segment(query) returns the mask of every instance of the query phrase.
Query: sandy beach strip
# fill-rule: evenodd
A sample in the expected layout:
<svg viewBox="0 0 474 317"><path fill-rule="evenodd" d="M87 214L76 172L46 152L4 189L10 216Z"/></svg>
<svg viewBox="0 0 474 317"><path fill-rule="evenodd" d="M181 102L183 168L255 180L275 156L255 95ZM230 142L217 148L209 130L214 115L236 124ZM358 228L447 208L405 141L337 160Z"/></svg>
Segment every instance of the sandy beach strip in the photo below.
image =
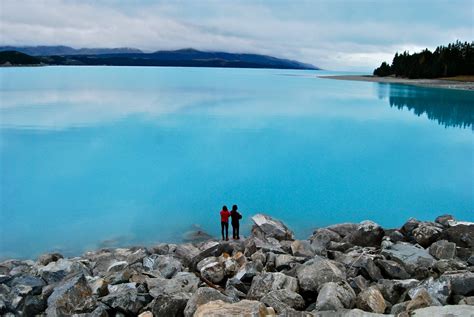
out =
<svg viewBox="0 0 474 317"><path fill-rule="evenodd" d="M474 77L470 76L462 80L454 76L452 79L412 79L393 77L380 77L368 75L337 75L335 76L318 76L319 78L330 79L343 80L362 81L384 83L403 84L419 86L425 87L442 88L462 90L469 90L474 91Z"/></svg>

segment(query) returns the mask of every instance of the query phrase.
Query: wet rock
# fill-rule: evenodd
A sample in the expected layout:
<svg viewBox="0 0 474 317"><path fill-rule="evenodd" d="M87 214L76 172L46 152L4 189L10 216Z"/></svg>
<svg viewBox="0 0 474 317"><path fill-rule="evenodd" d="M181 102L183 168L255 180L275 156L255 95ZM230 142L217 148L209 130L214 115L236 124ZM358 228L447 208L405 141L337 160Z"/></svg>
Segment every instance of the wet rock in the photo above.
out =
<svg viewBox="0 0 474 317"><path fill-rule="evenodd" d="M411 316L416 317L423 317L446 316L460 316L458 317L465 316L473 316L473 311L472 306L464 305L446 305L448 306L436 307L437 306L431 307L421 308L416 310L412 312Z"/></svg>
<svg viewBox="0 0 474 317"><path fill-rule="evenodd" d="M266 305L273 308L275 312L280 314L286 310L291 309L303 310L305 306L305 302L302 296L295 292L285 289L275 290L271 291L263 296L260 301Z"/></svg>
<svg viewBox="0 0 474 317"><path fill-rule="evenodd" d="M38 264L45 266L52 262L55 262L64 257L61 254L57 253L48 253L40 256L37 260Z"/></svg>
<svg viewBox="0 0 474 317"><path fill-rule="evenodd" d="M299 267L297 271L297 276L300 288L304 292L317 292L320 287L325 283L330 282L338 282L346 279L346 275L344 266L337 262L318 257L317 257L306 262Z"/></svg>
<svg viewBox="0 0 474 317"><path fill-rule="evenodd" d="M368 312L380 313L380 314L384 313L386 308L386 304L382 294L376 287L370 287L358 294L356 300L356 304L358 308Z"/></svg>
<svg viewBox="0 0 474 317"><path fill-rule="evenodd" d="M336 310L346 308L353 308L355 304L356 295L354 291L346 281L342 281L337 283L331 282L325 283L321 288L318 295L315 309L319 311L330 310Z"/></svg>
<svg viewBox="0 0 474 317"><path fill-rule="evenodd" d="M456 244L451 242L449 242L446 240L440 240L435 242L430 246L429 251L430 254L437 259L453 259L456 253Z"/></svg>
<svg viewBox="0 0 474 317"><path fill-rule="evenodd" d="M180 292L182 293L169 294L165 294L161 295L154 299L150 305L151 306L151 310L154 316L184 316L184 311L188 302L191 297L190 293Z"/></svg>
<svg viewBox="0 0 474 317"><path fill-rule="evenodd" d="M259 317L263 317L267 316L267 309L263 303L257 301L245 300L235 303L226 303L220 300L212 301L206 304L199 306L195 313L194 317L206 317L229 316L234 316Z"/></svg>
<svg viewBox="0 0 474 317"><path fill-rule="evenodd" d="M291 291L296 292L298 291L298 282L296 278L288 276L282 273L276 272L278 273L263 273L256 276L253 280L249 291L247 295L247 299L259 299L266 294L273 290L282 290L282 289Z"/></svg>
<svg viewBox="0 0 474 317"><path fill-rule="evenodd" d="M159 273L162 276L166 278L171 278L177 273L183 271L183 266L181 262L173 256L169 255L160 255L154 254L143 258L143 266L146 271L150 271Z"/></svg>
<svg viewBox="0 0 474 317"><path fill-rule="evenodd" d="M252 234L260 238L274 238L280 241L283 240L294 240L294 234L284 223L269 216L261 214L257 214L251 218L255 225L252 229Z"/></svg>
<svg viewBox="0 0 474 317"><path fill-rule="evenodd" d="M211 301L220 300L227 303L231 303L235 301L231 297L226 296L217 290L209 287L202 287L197 290L191 297L187 303L184 312L184 316L188 317L192 317L198 307Z"/></svg>
<svg viewBox="0 0 474 317"><path fill-rule="evenodd" d="M55 288L53 292L49 297L47 301L48 307L46 311L48 316L58 316L71 315L77 313L85 313L92 312L96 305L96 301L92 295L92 291L88 285L85 276L81 274L66 281L59 286Z"/></svg>
<svg viewBox="0 0 474 317"><path fill-rule="evenodd" d="M376 261L376 263L381 269L383 275L389 278L396 279L406 279L410 278L410 276L406 271L402 265L401 265L397 262L389 260L384 260L380 259Z"/></svg>
<svg viewBox="0 0 474 317"><path fill-rule="evenodd" d="M418 293L423 290L427 292L432 299L431 301L435 303L440 303L438 304L446 305L449 297L451 294L451 285L449 280L443 279L438 279L436 280L432 277L428 279L421 282L415 287L411 288L408 292L408 294L411 298L415 298Z"/></svg>
<svg viewBox="0 0 474 317"><path fill-rule="evenodd" d="M405 269L409 274L413 274L417 269L422 268L429 268L433 266L436 260L428 253L428 251L419 246L413 245L406 243L399 242L387 249L383 249L381 253L383 255L389 260L393 260L403 265Z"/></svg>
<svg viewBox="0 0 474 317"><path fill-rule="evenodd" d="M151 278L147 279L147 285L151 296L157 297L163 294L173 294L181 292L192 293L196 291L200 282L198 277L192 273L184 272L179 272L173 279L157 278Z"/></svg>
<svg viewBox="0 0 474 317"><path fill-rule="evenodd" d="M446 273L442 275L439 279L441 281L448 281L451 285L451 290L454 295L458 295L469 296L474 295L474 272L462 272L460 273Z"/></svg>
<svg viewBox="0 0 474 317"><path fill-rule="evenodd" d="M201 274L202 277L210 281L215 284L218 284L224 279L225 273L223 264L220 262L218 258L214 257L209 257L204 259L197 264L197 268Z"/></svg>
<svg viewBox="0 0 474 317"><path fill-rule="evenodd" d="M136 289L127 289L120 292L113 293L101 298L101 300L103 303L116 310L129 314L137 315L140 310L148 303L148 297L141 295L139 295Z"/></svg>
<svg viewBox="0 0 474 317"><path fill-rule="evenodd" d="M413 236L416 242L421 245L421 246L426 247L430 246L433 242L437 240L442 231L442 228L440 228L440 225L432 223L427 222L423 222L418 225L418 227L413 230Z"/></svg>
<svg viewBox="0 0 474 317"><path fill-rule="evenodd" d="M309 258L314 256L316 254L311 246L310 241L304 240L296 240L292 242L291 246L291 250L293 255L298 257L302 257Z"/></svg>

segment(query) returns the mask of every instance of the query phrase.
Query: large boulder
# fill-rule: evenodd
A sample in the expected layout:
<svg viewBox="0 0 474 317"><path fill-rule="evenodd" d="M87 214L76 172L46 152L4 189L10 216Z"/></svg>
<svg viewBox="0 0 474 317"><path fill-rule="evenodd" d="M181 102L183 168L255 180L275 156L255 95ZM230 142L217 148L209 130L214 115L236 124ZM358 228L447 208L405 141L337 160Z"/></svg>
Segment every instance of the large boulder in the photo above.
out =
<svg viewBox="0 0 474 317"><path fill-rule="evenodd" d="M154 299L150 304L153 316L183 316L186 307L188 302L191 297L191 293L181 292L180 293L170 294L163 294Z"/></svg>
<svg viewBox="0 0 474 317"><path fill-rule="evenodd" d="M38 264L45 266L49 264L51 262L55 262L64 257L61 254L57 253L48 253L41 255L37 260Z"/></svg>
<svg viewBox="0 0 474 317"><path fill-rule="evenodd" d="M215 284L219 284L223 280L225 276L225 269L223 263L221 263L217 257L209 257L200 261L197 265L197 269L200 273L202 277L206 279Z"/></svg>
<svg viewBox="0 0 474 317"><path fill-rule="evenodd" d="M157 297L163 294L173 294L183 292L192 293L196 291L200 282L200 280L195 274L187 272L179 272L174 278L170 279L160 278L162 277L154 278L150 278L146 280L150 295L156 298Z"/></svg>
<svg viewBox="0 0 474 317"><path fill-rule="evenodd" d="M261 214L257 214L252 217L252 220L255 224L252 229L252 234L257 237L264 238L274 238L280 241L283 240L294 240L294 234L284 223L269 216Z"/></svg>
<svg viewBox="0 0 474 317"><path fill-rule="evenodd" d="M451 286L451 290L454 295L470 296L474 296L474 272L455 272L451 273L446 273L442 275L439 279L441 281L448 281Z"/></svg>
<svg viewBox="0 0 474 317"><path fill-rule="evenodd" d="M302 257L309 258L314 256L315 252L312 247L309 240L296 240L292 242L291 246L291 250L293 255L298 257Z"/></svg>
<svg viewBox="0 0 474 317"><path fill-rule="evenodd" d="M344 237L342 241L347 242L351 244L360 246L365 247L379 247L381 243L382 239L384 235L384 231L381 226L371 221L364 221L357 225L357 229L353 231L349 234Z"/></svg>
<svg viewBox="0 0 474 317"><path fill-rule="evenodd" d="M404 300L407 290L408 290L419 285L419 281L415 279L397 280L382 279L378 281L376 286L381 292L384 298L392 304L397 304L400 300Z"/></svg>
<svg viewBox="0 0 474 317"><path fill-rule="evenodd" d="M49 297L47 301L48 305L46 312L48 316L61 316L82 313L88 313L93 311L96 305L96 301L92 295L92 291L88 285L85 276L81 274L66 281L62 284L55 288L53 292Z"/></svg>
<svg viewBox="0 0 474 317"><path fill-rule="evenodd" d="M42 289L46 284L42 278L34 276L28 275L21 275L13 278L8 284L14 290L11 290L15 292L15 288L19 290L22 289L25 295L29 294L33 295L37 295L41 294Z"/></svg>
<svg viewBox="0 0 474 317"><path fill-rule="evenodd" d="M321 288L318 295L316 303L316 310L322 311L327 310L336 310L346 308L353 308L355 304L356 295L354 291L347 282L343 281L337 283L331 282L325 283Z"/></svg>
<svg viewBox="0 0 474 317"><path fill-rule="evenodd" d="M411 299L415 298L418 293L423 290L427 292L430 296L432 298L432 302L437 302L443 305L446 305L449 297L451 294L451 284L450 280L446 279L439 279L435 280L432 276L430 278L421 282L415 287L412 288L407 292Z"/></svg>
<svg viewBox="0 0 474 317"><path fill-rule="evenodd" d="M154 273L158 273L160 275L166 278L171 278L177 273L183 271L183 266L181 262L176 258L170 255L162 255L154 254L143 258L143 266L145 270L150 271Z"/></svg>
<svg viewBox="0 0 474 317"><path fill-rule="evenodd" d="M49 284L55 283L59 282L64 279L67 275L78 274L82 273L86 276L91 275L90 270L85 265L78 261L74 261L66 259L59 259L54 262L50 262L45 266L39 266L38 271L39 275Z"/></svg>
<svg viewBox="0 0 474 317"><path fill-rule="evenodd" d="M297 270L297 276L300 289L304 292L316 293L323 284L329 282L338 282L346 279L346 275L344 266L337 262L320 257L316 257L308 261L301 265Z"/></svg>
<svg viewBox="0 0 474 317"><path fill-rule="evenodd" d="M254 277L249 291L247 295L248 299L259 299L271 291L276 290L288 290L294 292L298 292L298 282L296 278L288 276L282 273L276 272L278 273L263 273Z"/></svg>
<svg viewBox="0 0 474 317"><path fill-rule="evenodd" d="M426 247L430 246L433 242L437 240L443 230L442 226L438 224L429 222L423 222L418 225L418 227L413 230L413 236L416 242L422 246Z"/></svg>
<svg viewBox="0 0 474 317"><path fill-rule="evenodd" d="M380 268L384 276L385 276L392 279L406 279L410 278L410 275L408 274L403 266L397 262L390 260L377 259L376 263Z"/></svg>
<svg viewBox="0 0 474 317"><path fill-rule="evenodd" d="M263 303L257 301L245 300L235 303L227 303L218 299L217 301L212 301L206 304L199 306L194 315L194 317L207 317L230 316L234 316L259 317L263 317L267 316L267 309Z"/></svg>
<svg viewBox="0 0 474 317"><path fill-rule="evenodd" d="M222 300L223 302L230 303L234 302L233 299L223 294L217 290L213 288L207 287L201 287L193 294L187 303L184 312L184 317L192 317L198 307L209 302L217 300Z"/></svg>
<svg viewBox="0 0 474 317"><path fill-rule="evenodd" d="M264 296L259 300L269 307L272 307L276 313L280 314L287 310L291 309L302 310L305 306L305 302L302 296L297 293L290 290L284 289L276 290L271 291Z"/></svg>
<svg viewBox="0 0 474 317"><path fill-rule="evenodd" d="M448 242L447 240L440 240L435 242L431 245L429 249L429 253L434 257L439 260L442 259L453 259L456 253L456 244L452 242Z"/></svg>
<svg viewBox="0 0 474 317"><path fill-rule="evenodd" d="M314 231L312 236L309 238L311 245L313 249L318 255L322 255L326 249L328 249L332 242L340 242L342 238L339 234L334 231L330 230L327 228L321 228Z"/></svg>
<svg viewBox="0 0 474 317"><path fill-rule="evenodd" d="M408 243L399 242L394 244L388 248L382 250L381 252L387 259L395 261L403 265L406 270L409 274L414 274L417 270L422 269L427 269L432 267L436 261L429 253L428 251L421 247L416 245L412 245Z"/></svg>
<svg viewBox="0 0 474 317"><path fill-rule="evenodd" d="M375 287L370 287L358 294L356 300L356 304L358 308L368 312L380 313L381 314L385 312L386 306L385 300L381 292Z"/></svg>
<svg viewBox="0 0 474 317"><path fill-rule="evenodd" d="M126 313L126 314L137 315L140 310L148 303L149 299L145 296L138 293L137 289L129 288L121 291L110 294L100 299L103 303L112 308Z"/></svg>
<svg viewBox="0 0 474 317"><path fill-rule="evenodd" d="M446 240L450 242L454 242L458 247L467 248L471 249L471 255L474 249L474 225L466 224L459 224L444 230L439 238Z"/></svg>

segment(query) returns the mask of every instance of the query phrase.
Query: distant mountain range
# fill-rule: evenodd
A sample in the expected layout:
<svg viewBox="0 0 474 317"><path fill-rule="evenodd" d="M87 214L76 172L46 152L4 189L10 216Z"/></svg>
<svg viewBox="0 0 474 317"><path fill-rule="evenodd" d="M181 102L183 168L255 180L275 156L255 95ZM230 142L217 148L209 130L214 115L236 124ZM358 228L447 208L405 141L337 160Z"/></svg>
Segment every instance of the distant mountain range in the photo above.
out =
<svg viewBox="0 0 474 317"><path fill-rule="evenodd" d="M208 52L191 49L185 49L170 51L159 51L152 53L145 53L137 49L129 48L89 48L76 49L65 46L47 46L25 47L4 46L0 48L0 64L15 65L26 65L20 63L16 60L20 55L12 53L14 52L26 54L25 56L21 56L21 60L25 60L27 56L37 59L37 63L32 64L55 65L99 65L122 66L171 66L194 67L220 67L253 68L298 69L309 69L316 70L321 68L306 63L264 55L254 54L242 54L222 52Z"/></svg>

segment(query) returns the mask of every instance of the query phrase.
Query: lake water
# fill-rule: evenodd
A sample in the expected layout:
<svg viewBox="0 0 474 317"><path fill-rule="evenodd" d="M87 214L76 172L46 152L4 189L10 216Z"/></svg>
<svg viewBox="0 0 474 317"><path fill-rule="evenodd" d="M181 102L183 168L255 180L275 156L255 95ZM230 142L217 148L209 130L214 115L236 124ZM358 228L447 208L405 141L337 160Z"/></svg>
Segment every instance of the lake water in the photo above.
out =
<svg viewBox="0 0 474 317"><path fill-rule="evenodd" d="M56 250L71 255L102 246L121 246L153 243L159 241L180 241L185 233L198 227L218 237L220 229L218 212L223 204L237 204L244 216L243 230L248 232L251 214L263 212L283 220L301 237L307 237L313 228L340 222L355 222L371 219L387 227L401 226L410 216L432 221L439 214L449 213L462 220L474 221L474 92L322 79L315 77L330 72L249 69L102 67L0 68L0 231L0 257L33 257L43 252Z"/></svg>

